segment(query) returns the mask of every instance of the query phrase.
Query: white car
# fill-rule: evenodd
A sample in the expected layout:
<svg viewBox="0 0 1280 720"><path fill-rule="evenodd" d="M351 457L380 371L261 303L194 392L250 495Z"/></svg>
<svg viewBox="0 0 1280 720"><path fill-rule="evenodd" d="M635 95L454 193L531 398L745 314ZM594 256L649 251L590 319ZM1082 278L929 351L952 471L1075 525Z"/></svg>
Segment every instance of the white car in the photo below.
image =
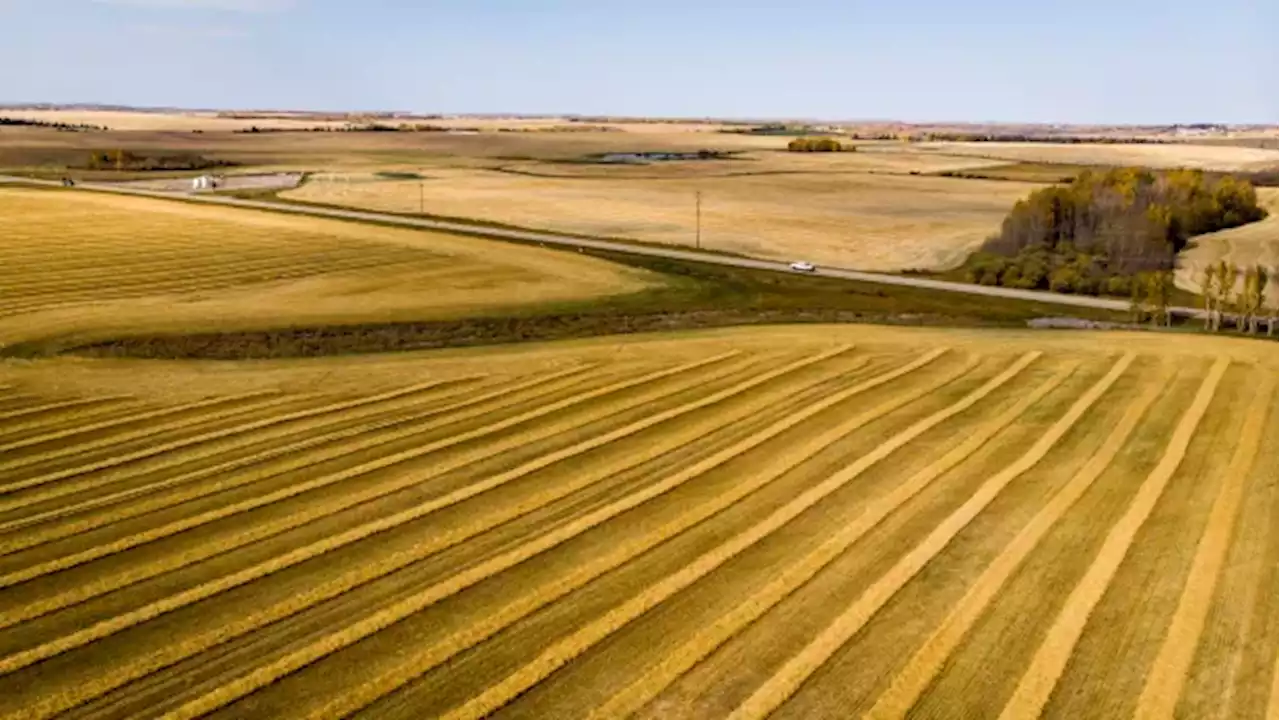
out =
<svg viewBox="0 0 1280 720"><path fill-rule="evenodd" d="M817 269L813 264L803 261L798 261L790 263L789 268L795 271L802 272L813 272Z"/></svg>

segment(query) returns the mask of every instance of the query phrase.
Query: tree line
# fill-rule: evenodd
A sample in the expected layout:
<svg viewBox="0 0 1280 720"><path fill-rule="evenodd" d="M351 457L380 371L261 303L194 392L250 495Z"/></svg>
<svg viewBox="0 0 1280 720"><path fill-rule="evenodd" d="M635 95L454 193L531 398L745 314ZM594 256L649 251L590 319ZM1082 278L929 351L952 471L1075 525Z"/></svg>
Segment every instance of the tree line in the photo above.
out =
<svg viewBox="0 0 1280 720"><path fill-rule="evenodd" d="M72 123L45 121L22 118L0 117L0 126L22 126L51 128L59 131L70 132L101 131L109 130L108 126L83 123Z"/></svg>
<svg viewBox="0 0 1280 720"><path fill-rule="evenodd" d="M1201 272L1200 281L1204 314L1205 330L1219 331L1228 312L1233 315L1235 328L1241 332L1257 333L1265 321L1268 337L1276 332L1277 309L1268 302L1266 290L1273 280L1269 269L1260 265L1241 269L1233 263L1222 260L1215 264L1206 265Z"/></svg>
<svg viewBox="0 0 1280 720"><path fill-rule="evenodd" d="M136 154L127 150L118 149L109 151L91 151L84 167L89 170L144 171L202 170L212 168L236 166L236 163L225 160L208 158L195 154L152 156Z"/></svg>
<svg viewBox="0 0 1280 720"><path fill-rule="evenodd" d="M788 151L795 152L852 152L856 150L855 146L841 143L837 138L829 137L800 137L790 141L787 146Z"/></svg>
<svg viewBox="0 0 1280 720"><path fill-rule="evenodd" d="M1085 171L1069 184L1041 189L1015 204L996 235L988 239L964 265L968 280L983 284L1081 294L1131 296L1148 282L1143 274L1172 272L1177 256L1192 236L1258 221L1267 214L1258 205L1254 186L1247 180L1229 176L1209 176L1198 170L1150 171L1126 167L1103 172Z"/></svg>

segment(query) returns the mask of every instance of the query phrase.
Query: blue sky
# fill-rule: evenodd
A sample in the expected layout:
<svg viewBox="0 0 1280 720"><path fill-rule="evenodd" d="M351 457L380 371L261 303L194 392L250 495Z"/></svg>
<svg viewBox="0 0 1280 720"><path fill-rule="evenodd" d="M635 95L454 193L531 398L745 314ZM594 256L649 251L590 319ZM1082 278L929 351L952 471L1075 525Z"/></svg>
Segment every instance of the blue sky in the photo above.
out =
<svg viewBox="0 0 1280 720"><path fill-rule="evenodd" d="M418 0L0 0L0 102L93 102L194 107L553 113L682 116L1128 123L1193 122L1278 122L1278 45L1280 14L1276 0L1076 0L1070 3L999 0L825 1L798 3L703 0L456 0Z"/></svg>

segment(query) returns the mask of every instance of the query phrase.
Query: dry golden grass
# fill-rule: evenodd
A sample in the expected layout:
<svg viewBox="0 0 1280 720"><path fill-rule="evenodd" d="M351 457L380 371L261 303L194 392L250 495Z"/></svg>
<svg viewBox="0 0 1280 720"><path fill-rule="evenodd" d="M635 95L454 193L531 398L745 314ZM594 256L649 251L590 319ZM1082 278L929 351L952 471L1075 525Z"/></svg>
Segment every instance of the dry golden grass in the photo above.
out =
<svg viewBox="0 0 1280 720"><path fill-rule="evenodd" d="M677 174L669 179L560 178L534 177L480 169L431 168L421 185L426 213L484 220L525 227L680 245L694 245L696 232L695 193L702 192L702 244L707 248L777 259L798 259L868 270L939 269L957 265L988 236L996 231L1012 204L1038 186L1029 184L916 176L818 172L827 159L783 157L764 164L807 169L796 174L693 177L647 168L643 171ZM285 198L402 213L419 211L419 181L375 181L372 176L345 176L319 177L301 188L283 193ZM855 154L828 159L838 168L864 162ZM738 162L722 162L719 168L738 168ZM620 175L642 171L619 168ZM743 168L755 167L748 161L740 161Z"/></svg>
<svg viewBox="0 0 1280 720"><path fill-rule="evenodd" d="M326 717L360 711L378 717L560 716L597 709L666 717L724 717L754 694L784 716L845 717L855 707L910 711L915 701L965 708L978 697L998 708L981 683L930 685L929 674L1034 673L1037 684L1014 701L1043 706L1081 634L1124 631L1143 620L1143 596L1107 598L1115 627L1099 629L1088 608L1141 567L1124 552L1166 484L1200 478L1227 493L1216 515L1228 516L1241 488L1201 465L1221 447L1237 467L1275 465L1275 443L1248 440L1274 428L1274 397L1222 389L1278 367L1262 342L1149 334L904 329L838 326L716 331L383 356L247 363L54 360L0 365L0 412L28 412L0 429L0 549L0 717L108 717L168 713L173 717ZM1037 661L1018 653L959 666L975 627L1001 622L1020 565L1042 563L1051 534L1068 520L1101 549L1075 583L1018 585L1046 604L1069 598ZM1220 581L1206 577L1156 576L1157 592L1188 597L1187 608L1134 638L1149 649L1146 665L1095 663L1073 670L1072 683L1124 674L1142 678L1174 635L1181 671L1157 682L1176 689L1205 634L1194 631ZM1229 717L1261 715L1276 651L1274 633L1215 655L1245 668ZM1204 531L1205 567L1267 546L1211 523L1177 523L1177 504L1159 510L1193 548ZM1091 487L1144 485L1115 524L1081 517ZM841 682L848 646L878 641L899 651L857 656L858 665L884 668L873 682ZM786 691L802 681L850 695L821 705ZM1128 474L1113 471L1135 446L1154 457ZM1199 394L1170 391L1166 367L1176 367ZM1210 626L1255 610L1227 605L1207 616ZM912 610L912 635L879 618ZM826 615L796 618L794 604L821 601ZM1215 420L1239 410L1248 433ZM990 549L957 563L954 545ZM1269 577L1232 574L1233 589Z"/></svg>
<svg viewBox="0 0 1280 720"><path fill-rule="evenodd" d="M55 123L85 124L105 126L114 131L188 131L192 130L217 131L228 131L246 129L255 126L262 128L303 128L326 126L341 127L347 123L284 117L245 119L218 117L216 113L200 112L148 112L126 111L60 110L13 110L0 112L5 117Z"/></svg>
<svg viewBox="0 0 1280 720"><path fill-rule="evenodd" d="M1259 204L1267 210L1268 216L1261 221L1230 229L1195 237L1191 248L1182 253L1176 277L1178 287L1195 292L1200 291L1204 266L1224 260L1236 264L1241 270L1257 265L1269 268L1274 278L1277 271L1277 260L1280 250L1280 189L1263 187L1257 189ZM1275 308L1280 288L1273 280L1267 289L1270 305ZM1242 290L1242 280L1237 283L1236 292Z"/></svg>
<svg viewBox="0 0 1280 720"><path fill-rule="evenodd" d="M1111 463L1136 430L1143 416L1162 389L1160 384L1150 384L1139 398L1132 403L1108 439L1061 491L1050 500L972 586L969 591L928 640L915 654L868 713L870 718L896 718L904 716L928 686L942 665L998 595L1003 585L1049 531L1081 497Z"/></svg>
<svg viewBox="0 0 1280 720"><path fill-rule="evenodd" d="M853 604L841 613L808 644L754 691L730 716L736 720L766 717L790 698L802 683L867 624L877 612L994 500L1009 483L1041 462L1053 448L1108 391L1133 362L1134 354L1125 354L1099 381L1080 396L1041 438L1001 472L985 481L976 492L941 523L919 544L912 548Z"/></svg>
<svg viewBox="0 0 1280 720"><path fill-rule="evenodd" d="M794 176L811 175L841 175L859 173L897 174L924 173L971 169L1005 164L1004 161L882 150L865 152L823 153L798 153L776 150L745 150L727 159L652 162L647 164L583 163L511 163L501 167L512 171L548 177L620 179L658 179L673 180L699 178L716 178L757 175L772 176L775 183L784 185Z"/></svg>
<svg viewBox="0 0 1280 720"><path fill-rule="evenodd" d="M197 129L207 131L229 131L253 127L279 129L303 129L315 127L344 127L349 121L328 119L295 113L270 113L241 118L220 116L215 112L187 111L155 112L104 110L54 110L17 109L1 111L5 117L51 122L106 126L113 130L128 131L187 131ZM512 131L536 131L574 127L575 123L564 117L472 117L463 116L429 119L382 119L377 121L391 124L408 123L424 123L439 127L463 129L477 129L483 132ZM613 122L584 122L580 125L611 128L617 131L648 134L712 133L727 126L713 123L681 122L653 123L617 121ZM353 115L350 122L362 122L361 118Z"/></svg>
<svg viewBox="0 0 1280 720"><path fill-rule="evenodd" d="M1198 145L1187 143L1165 144L1069 144L982 142L978 143L940 142L915 144L910 147L916 152L979 157L1012 161L1082 165L1143 166L1157 168L1188 167L1210 170L1248 170L1275 167L1280 158L1276 151L1220 145Z"/></svg>
<svg viewBox="0 0 1280 720"><path fill-rule="evenodd" d="M1160 461L1144 481L1128 510L1110 531L1094 562L1069 597L1061 612L1055 620L1001 715L1008 720L1040 716L1073 653L1092 612L1114 578L1134 538L1149 516L1168 483L1177 471L1218 387L1230 364L1228 360L1219 358L1204 378L1196 395L1180 420Z"/></svg>
<svg viewBox="0 0 1280 720"><path fill-rule="evenodd" d="M1202 634L1213 596L1231 541L1240 505L1244 497L1249 471L1255 462L1266 425L1268 408L1274 393L1274 379L1259 374L1258 390L1246 411L1239 444L1225 473L1224 486L1216 500L1168 633L1139 699L1135 717L1150 720L1173 716Z"/></svg>
<svg viewBox="0 0 1280 720"><path fill-rule="evenodd" d="M0 343L47 334L150 329L163 330L280 325L296 322L330 323L445 316L545 302L574 300L639 290L655 282L649 275L585 257L451 235L386 228L337 221L98 194L0 188Z"/></svg>

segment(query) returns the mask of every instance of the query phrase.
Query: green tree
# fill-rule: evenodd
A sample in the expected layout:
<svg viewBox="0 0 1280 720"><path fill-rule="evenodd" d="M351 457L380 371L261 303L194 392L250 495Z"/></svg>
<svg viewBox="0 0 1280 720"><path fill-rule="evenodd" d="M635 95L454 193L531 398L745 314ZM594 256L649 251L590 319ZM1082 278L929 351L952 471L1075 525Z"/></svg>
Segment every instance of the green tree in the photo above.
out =
<svg viewBox="0 0 1280 720"><path fill-rule="evenodd" d="M1268 335L1269 337L1274 327L1273 320L1273 311L1269 311L1268 305L1267 290L1271 279L1269 270L1264 266L1259 265L1255 269L1256 279L1256 305L1255 322L1251 328L1251 332L1257 332L1258 316L1267 317Z"/></svg>
<svg viewBox="0 0 1280 720"><path fill-rule="evenodd" d="M1145 319L1146 313L1145 299L1146 295L1146 278L1140 275L1134 277L1130 285L1130 318L1132 323L1140 323Z"/></svg>
<svg viewBox="0 0 1280 720"><path fill-rule="evenodd" d="M1116 296L1124 296L1129 294L1131 282L1130 278L1120 275L1112 275L1105 282L1105 290L1106 294Z"/></svg>
<svg viewBox="0 0 1280 720"><path fill-rule="evenodd" d="M1171 317L1170 308L1173 291L1173 274L1169 271L1160 271L1143 274L1143 284L1144 293L1143 303L1149 314L1152 326L1166 325L1171 325Z"/></svg>
<svg viewBox="0 0 1280 720"><path fill-rule="evenodd" d="M1271 281L1271 274L1267 273L1267 282L1262 283L1262 306L1265 307L1267 319L1267 337L1275 337L1276 327L1276 320L1280 320L1280 287L1275 283Z"/></svg>
<svg viewBox="0 0 1280 720"><path fill-rule="evenodd" d="M1221 327L1225 316L1226 309L1230 307L1231 297L1234 290L1236 272L1235 267L1224 260L1220 260L1216 266L1216 275L1217 279L1215 287L1216 291L1215 296L1218 310L1216 314L1214 330L1218 331Z"/></svg>
<svg viewBox="0 0 1280 720"><path fill-rule="evenodd" d="M1080 283L1081 277L1077 269L1073 266L1064 266L1055 270L1050 274L1049 281L1050 289L1055 292L1070 293L1075 291Z"/></svg>
<svg viewBox="0 0 1280 720"><path fill-rule="evenodd" d="M1216 272L1212 264L1207 264L1202 270L1200 283L1204 312L1204 326L1206 330L1216 329L1212 319L1217 307L1215 299L1216 287Z"/></svg>
<svg viewBox="0 0 1280 720"><path fill-rule="evenodd" d="M1269 270L1265 267L1260 265L1244 269L1244 288L1241 294L1240 305L1241 314L1238 329L1242 332L1256 333L1259 328L1260 321L1266 309L1266 291L1270 278Z"/></svg>
<svg viewBox="0 0 1280 720"><path fill-rule="evenodd" d="M1233 319L1237 329L1242 329L1246 303L1244 290L1237 289L1241 275L1239 267L1233 262L1226 261L1222 263L1220 281L1223 291L1223 301L1225 306L1229 308L1233 315Z"/></svg>

